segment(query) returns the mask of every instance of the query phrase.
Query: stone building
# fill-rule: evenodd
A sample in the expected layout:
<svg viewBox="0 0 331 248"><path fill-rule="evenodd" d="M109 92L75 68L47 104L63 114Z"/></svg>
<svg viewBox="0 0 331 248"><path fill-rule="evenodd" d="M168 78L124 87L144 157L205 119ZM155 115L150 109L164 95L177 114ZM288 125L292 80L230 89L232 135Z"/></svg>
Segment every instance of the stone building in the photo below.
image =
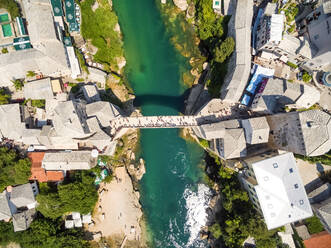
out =
<svg viewBox="0 0 331 248"><path fill-rule="evenodd" d="M294 112L266 116L270 128L269 145L273 148L283 150L306 156L316 156L326 154L331 148L331 117L329 114L319 110L308 110L310 111Z"/></svg>
<svg viewBox="0 0 331 248"><path fill-rule="evenodd" d="M235 38L236 45L235 50L230 58L228 66L232 70L229 70L224 80L221 91L221 99L228 102L238 102L240 99L247 83L250 72L251 66L251 26L253 15L253 0L237 0L236 10L229 23L229 34Z"/></svg>

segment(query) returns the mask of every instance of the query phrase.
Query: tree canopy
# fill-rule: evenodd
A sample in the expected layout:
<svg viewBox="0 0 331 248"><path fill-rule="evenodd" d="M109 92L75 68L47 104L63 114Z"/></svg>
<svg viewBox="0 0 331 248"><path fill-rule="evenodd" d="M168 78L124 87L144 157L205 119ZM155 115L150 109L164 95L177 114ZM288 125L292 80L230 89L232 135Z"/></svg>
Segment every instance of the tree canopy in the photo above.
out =
<svg viewBox="0 0 331 248"><path fill-rule="evenodd" d="M84 233L82 229L65 229L63 226L63 220L59 219L54 220L46 218L39 214L38 218L34 220L31 224L30 228L25 231L19 232L14 233L12 223L0 221L0 245L6 245L11 242L19 243L22 248L33 248L37 247L48 248L85 248L90 247L88 242L83 239Z"/></svg>
<svg viewBox="0 0 331 248"><path fill-rule="evenodd" d="M20 12L18 4L15 0L0 0L0 8L3 8L7 10L10 14L12 19L16 18L16 17L20 16Z"/></svg>
<svg viewBox="0 0 331 248"><path fill-rule="evenodd" d="M85 214L92 212L98 198L97 190L94 184L95 177L91 171L77 171L74 175L69 181L62 184L58 186L53 188L43 185L39 195L37 195L37 200L39 204L37 210L41 212L44 216L50 218L55 219L62 216L64 213L75 211L80 213Z"/></svg>
<svg viewBox="0 0 331 248"><path fill-rule="evenodd" d="M98 1L99 7L93 12L92 7L96 0L86 0L81 2L82 22L81 28L82 30L82 35L86 40L91 39L92 44L98 48L97 52L94 56L94 60L101 63L111 66L117 65L116 58L122 56L123 54L122 42L119 33L115 31L115 27L118 22L117 16L114 11L112 11L110 6L107 0L102 0Z"/></svg>
<svg viewBox="0 0 331 248"><path fill-rule="evenodd" d="M237 178L237 173L223 166L221 166L218 172L217 179L213 179L219 184L222 203L222 210L217 216L217 222L208 229L215 238L219 238L224 245L229 248L234 248L241 247L244 240L249 236L254 237L259 248L272 248L278 246L278 241L276 235L277 230L268 231L262 218L253 207L249 199L247 192L242 189L238 179ZM209 156L209 163L214 160ZM215 163L214 161L214 166L219 166Z"/></svg>
<svg viewBox="0 0 331 248"><path fill-rule="evenodd" d="M205 41L209 39L221 38L223 34L223 17L221 16L216 15L212 7L212 0L195 0L196 10L197 16L196 14L196 19L198 26L198 34L200 39Z"/></svg>
<svg viewBox="0 0 331 248"><path fill-rule="evenodd" d="M29 158L20 158L18 154L14 150L10 150L4 147L0 147L0 192L6 187L10 185L22 184L27 183L29 178L31 174L30 169L31 164Z"/></svg>
<svg viewBox="0 0 331 248"><path fill-rule="evenodd" d="M235 43L234 39L232 37L228 37L219 45L221 46L216 47L214 50L215 61L219 63L223 63L232 53L234 51Z"/></svg>
<svg viewBox="0 0 331 248"><path fill-rule="evenodd" d="M22 90L22 89L24 85L24 81L19 79L14 79L16 80L12 80L12 84L13 83L15 88L17 91Z"/></svg>

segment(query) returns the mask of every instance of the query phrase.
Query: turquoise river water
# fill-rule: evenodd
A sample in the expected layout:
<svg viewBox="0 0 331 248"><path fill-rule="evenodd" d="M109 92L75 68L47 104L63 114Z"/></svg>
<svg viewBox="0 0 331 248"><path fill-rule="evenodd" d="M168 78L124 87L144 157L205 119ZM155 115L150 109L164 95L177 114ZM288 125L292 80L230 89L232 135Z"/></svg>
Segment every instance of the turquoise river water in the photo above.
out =
<svg viewBox="0 0 331 248"><path fill-rule="evenodd" d="M141 201L147 225L147 229L151 247L206 247L199 239L198 233L201 227L205 222L206 215L205 210L209 197L209 190L201 181L203 171L200 165L203 158L203 150L197 145L180 138L178 129L146 129L141 131L141 155L144 159L146 164L146 172L140 184L141 192ZM113 0L114 9L119 17L119 21L124 38L125 55L127 60L126 75L130 84L133 88L136 96L136 103L141 107L143 115L177 115L184 104L182 96L186 89L180 80L180 68L188 67L188 61L177 53L169 40L157 6L155 0Z"/></svg>

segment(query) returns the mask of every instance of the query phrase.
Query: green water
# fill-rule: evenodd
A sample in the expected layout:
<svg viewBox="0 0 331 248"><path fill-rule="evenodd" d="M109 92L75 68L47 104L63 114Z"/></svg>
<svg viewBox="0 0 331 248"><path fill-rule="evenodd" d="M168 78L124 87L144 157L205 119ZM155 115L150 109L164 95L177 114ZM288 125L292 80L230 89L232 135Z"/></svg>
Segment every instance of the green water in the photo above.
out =
<svg viewBox="0 0 331 248"><path fill-rule="evenodd" d="M141 200L148 227L148 232L151 236L152 247L206 247L198 239L198 231L204 219L205 193L208 189L200 183L202 170L198 165L202 162L203 150L194 143L188 143L179 136L179 129L146 129L141 131L141 155L145 159L147 171L141 182ZM127 60L126 75L130 84L133 88L137 99L136 104L140 106L144 115L177 115L183 105L183 94L185 90L180 81L180 75L179 68L188 67L188 61L177 53L171 45L158 9L154 0L113 0L114 9L119 17L119 21L124 38L125 55Z"/></svg>

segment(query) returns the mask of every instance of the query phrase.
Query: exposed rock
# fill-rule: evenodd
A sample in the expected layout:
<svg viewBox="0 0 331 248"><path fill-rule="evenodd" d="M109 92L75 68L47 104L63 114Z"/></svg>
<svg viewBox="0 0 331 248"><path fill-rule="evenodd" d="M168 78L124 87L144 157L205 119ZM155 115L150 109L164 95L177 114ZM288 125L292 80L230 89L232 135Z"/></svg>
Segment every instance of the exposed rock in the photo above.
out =
<svg viewBox="0 0 331 248"><path fill-rule="evenodd" d="M92 11L95 12L96 10L99 6L99 5L98 1L95 1L92 7Z"/></svg>
<svg viewBox="0 0 331 248"><path fill-rule="evenodd" d="M126 65L126 61L125 57L119 57L118 56L117 61L118 67L120 72L122 68Z"/></svg>
<svg viewBox="0 0 331 248"><path fill-rule="evenodd" d="M188 5L187 0L173 0L174 3L181 11L185 11L188 7Z"/></svg>
<svg viewBox="0 0 331 248"><path fill-rule="evenodd" d="M116 23L114 29L114 31L120 33L121 32L119 23Z"/></svg>
<svg viewBox="0 0 331 248"><path fill-rule="evenodd" d="M145 164L144 165L144 160L141 158L140 157L139 163L137 167L134 164L130 164L127 169L130 176L134 178L135 181L137 181L141 180L146 171Z"/></svg>
<svg viewBox="0 0 331 248"><path fill-rule="evenodd" d="M187 9L186 14L186 18L189 19L194 17L195 15L195 7L193 2L191 2Z"/></svg>
<svg viewBox="0 0 331 248"><path fill-rule="evenodd" d="M139 161L140 162L139 165L139 167L136 174L137 174L136 176L137 180L141 180L141 179L146 172L145 164L143 159L141 157Z"/></svg>
<svg viewBox="0 0 331 248"><path fill-rule="evenodd" d="M200 239L203 240L207 239L208 238L208 234L204 232L201 232L200 235Z"/></svg>
<svg viewBox="0 0 331 248"><path fill-rule="evenodd" d="M203 65L203 70L208 69L206 68L210 65L209 64L208 62L204 62Z"/></svg>

